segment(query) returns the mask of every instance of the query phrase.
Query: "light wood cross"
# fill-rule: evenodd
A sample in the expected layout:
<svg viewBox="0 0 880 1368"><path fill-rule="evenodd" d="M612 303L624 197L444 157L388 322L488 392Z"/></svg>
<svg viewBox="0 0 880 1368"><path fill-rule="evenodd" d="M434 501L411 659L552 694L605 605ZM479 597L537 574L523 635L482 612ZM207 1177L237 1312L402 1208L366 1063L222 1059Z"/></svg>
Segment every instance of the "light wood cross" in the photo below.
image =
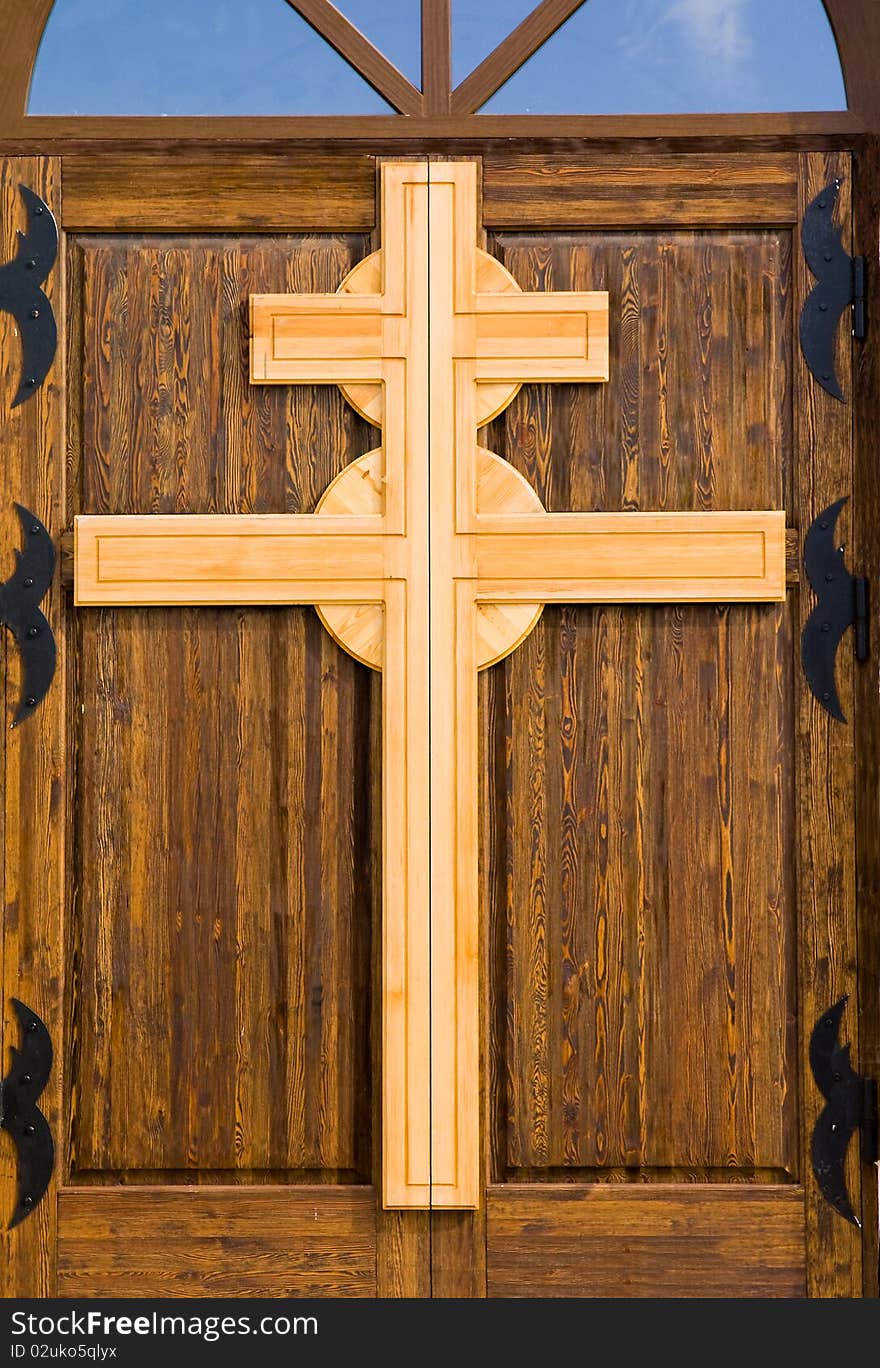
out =
<svg viewBox="0 0 880 1368"><path fill-rule="evenodd" d="M383 672L383 1201L390 1207L478 1207L480 1200L477 672L515 649L550 602L778 601L785 597L784 513L776 512L548 514L529 485L506 462L477 445L477 429L508 404L522 382L601 381L608 377L608 299L604 293L523 293L500 264L477 247L477 164L385 163L381 175L382 249L355 268L335 295L277 295L252 297L252 382L339 385L353 405L382 429L382 447L349 465L328 489L314 515L79 517L75 543L76 601L88 604L314 604L334 637L356 657Z"/></svg>

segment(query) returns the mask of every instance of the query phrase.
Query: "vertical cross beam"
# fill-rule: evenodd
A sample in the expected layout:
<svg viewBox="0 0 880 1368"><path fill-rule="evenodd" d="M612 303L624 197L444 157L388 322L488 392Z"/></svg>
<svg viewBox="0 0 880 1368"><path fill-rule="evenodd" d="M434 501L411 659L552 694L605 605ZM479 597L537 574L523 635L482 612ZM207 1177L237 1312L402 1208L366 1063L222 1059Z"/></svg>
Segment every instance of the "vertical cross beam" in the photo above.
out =
<svg viewBox="0 0 880 1368"><path fill-rule="evenodd" d="M381 517L386 540L383 652L383 783L382 1070L383 1199L386 1206L425 1207L431 1205L431 780L428 401L429 257L428 167L425 162L384 165L381 184L382 260L381 285L375 294L254 296L251 311L252 380L265 383L336 383L346 387L381 383L384 508ZM344 552L340 551L337 573L345 575ZM354 592L349 602L362 602Z"/></svg>

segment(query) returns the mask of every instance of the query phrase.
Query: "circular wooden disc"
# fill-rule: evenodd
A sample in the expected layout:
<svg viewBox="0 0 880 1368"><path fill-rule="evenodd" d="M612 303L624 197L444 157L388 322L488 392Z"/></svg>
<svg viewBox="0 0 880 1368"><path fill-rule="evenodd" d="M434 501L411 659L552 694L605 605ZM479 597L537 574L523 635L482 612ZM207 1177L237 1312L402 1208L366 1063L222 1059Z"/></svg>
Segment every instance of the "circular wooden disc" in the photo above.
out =
<svg viewBox="0 0 880 1368"><path fill-rule="evenodd" d="M364 294L380 294L383 287L383 262L381 249L367 257L350 271L339 287L337 293ZM481 293L503 293L520 292L520 287L502 264L484 251L477 249L477 287ZM378 383L364 383L339 386L347 401L374 426L382 427L383 386ZM488 383L477 385L477 426L483 426L503 411L519 391L520 385Z"/></svg>
<svg viewBox="0 0 880 1368"><path fill-rule="evenodd" d="M380 515L384 507L382 450L377 449L367 453L346 467L327 488L316 509L316 515ZM377 605L316 604L320 620L339 645L358 660L376 670L381 670L383 651L383 609ZM478 668L482 670L507 656L531 631L541 616L543 606L531 604L479 604L477 610L477 646ZM524 513L544 511L540 499L528 482L503 459L485 448L477 447L477 512Z"/></svg>

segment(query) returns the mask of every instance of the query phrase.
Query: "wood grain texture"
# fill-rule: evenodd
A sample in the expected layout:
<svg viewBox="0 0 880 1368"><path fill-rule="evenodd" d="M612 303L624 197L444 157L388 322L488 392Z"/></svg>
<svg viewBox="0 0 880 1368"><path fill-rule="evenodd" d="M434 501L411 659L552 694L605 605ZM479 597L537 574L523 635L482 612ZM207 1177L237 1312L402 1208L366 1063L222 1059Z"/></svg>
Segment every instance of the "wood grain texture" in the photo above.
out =
<svg viewBox="0 0 880 1368"><path fill-rule="evenodd" d="M880 1079L880 978L873 969L880 964L880 921L874 911L880 903L880 843L876 840L880 822L880 729L877 725L878 682L875 670L869 666L856 669L854 708L856 780L857 899L859 972L859 1038L861 1069L868 1076ZM857 349L854 370L854 488L851 556L859 574L867 575L873 583L880 583L880 489L876 465L875 417L880 385L880 332L875 323ZM880 319L880 243L877 232L880 221L880 139L868 138L856 152L854 171L854 251L869 253L867 287L869 317ZM878 1297L878 1228L877 1189L869 1170L863 1186L864 1295ZM874 592L869 603L871 640L880 642L880 595Z"/></svg>
<svg viewBox="0 0 880 1368"><path fill-rule="evenodd" d="M849 107L860 114L874 134L880 133L880 92L876 78L877 58L880 51L880 9L868 0L823 0L831 23L843 68Z"/></svg>
<svg viewBox="0 0 880 1368"><path fill-rule="evenodd" d="M11 128L21 124L25 112L32 71L44 28L55 0L36 0L33 4L23 7L5 3L0 13L4 42L0 51L0 136L7 134Z"/></svg>
<svg viewBox="0 0 880 1368"><path fill-rule="evenodd" d="M528 605L545 602L600 602L777 601L785 598L785 514L780 511L754 512L549 514L533 504L524 511L504 512L506 488L500 484L496 509L476 515L476 531L455 538L452 566L458 580L473 580L478 598L490 606L526 604L525 628L536 620ZM308 515L80 515L75 522L75 600L76 606L307 603L382 604L382 579L395 577L397 540L383 534L381 515L355 511L317 520ZM515 621L510 635L482 664L509 653L526 633ZM520 479L510 467L510 487L517 496ZM362 467L356 473L356 487L363 488Z"/></svg>
<svg viewBox="0 0 880 1368"><path fill-rule="evenodd" d="M92 1188L67 1188L59 1195L59 1295L65 1297L372 1297L376 1295L375 1193L369 1188L320 1186L252 1191L224 1188L135 1188L97 1191Z"/></svg>
<svg viewBox="0 0 880 1368"><path fill-rule="evenodd" d="M793 154L767 154L747 157L714 153L692 153L685 158L665 155L634 156L623 161L620 156L601 153L585 156L488 152L483 161L484 220L488 229L554 228L593 229L601 227L723 227L758 224L781 225L797 220L797 157Z"/></svg>
<svg viewBox="0 0 880 1368"><path fill-rule="evenodd" d="M75 601L78 607L118 604L311 604L322 600L348 602L360 597L382 603L386 556L381 518L367 516L318 519L311 515L148 514L78 516L75 522Z"/></svg>
<svg viewBox="0 0 880 1368"><path fill-rule="evenodd" d="M805 1290L802 1188L692 1185L667 1188L595 1186L589 1188L516 1186L489 1189L488 1210L488 1295L502 1297L803 1297Z"/></svg>
<svg viewBox="0 0 880 1368"><path fill-rule="evenodd" d="M312 1173L366 1179L370 1171L370 971L372 900L363 865L368 852L371 688L367 674L333 645L309 609L100 610L79 612L79 750L70 1166L93 1183L157 1169L171 1185L187 1178L298 1181ZM79 508L88 512L307 513L342 465L372 444L369 431L334 391L250 391L243 306L251 288L332 288L365 247L359 238L155 240L105 237L78 240L83 357L77 392L83 461L75 473Z"/></svg>
<svg viewBox="0 0 880 1368"><path fill-rule="evenodd" d="M451 68L451 0L421 0L422 38L422 86L424 101L424 111L427 116L449 115L452 83Z"/></svg>
<svg viewBox="0 0 880 1368"><path fill-rule="evenodd" d="M792 630L788 608L553 608L517 654L497 669L484 749L495 758L491 803L505 813L484 855L494 893L494 968L498 1176L528 1169L643 1170L656 1181L677 1168L797 1173L797 1058L790 1025L795 1005L792 750ZM523 287L608 286L617 316L607 388L523 390L486 439L525 473L549 509L686 509L782 507L790 469L790 254L786 234L759 231L711 235L504 237L495 246Z"/></svg>
<svg viewBox="0 0 880 1368"><path fill-rule="evenodd" d="M177 155L72 155L63 160L64 226L68 231L285 231L369 232L375 221L374 158L364 154L317 153L307 158L237 153L233 155L192 151Z"/></svg>
<svg viewBox="0 0 880 1368"><path fill-rule="evenodd" d="M67 625L64 599L55 581L42 605L56 635L59 660L51 689L35 715L15 732L8 728L20 691L19 657L10 634L4 630L1 643L3 804L0 813L3 894L0 933L0 1074L7 1075L10 1048L21 1044L19 1024L8 1002L14 995L30 1007L46 1022L55 1047L55 1065L40 1104L55 1138L58 1155L55 1178L45 1198L28 1219L10 1233L4 1228L15 1204L16 1174L14 1151L5 1132L0 1138L0 1295L7 1297L51 1296L55 1293L56 1184L65 1161L61 1105L63 1073L63 1009L66 964L63 945L66 864L65 795L67 780L66 713ZM62 343L47 381L36 395L15 409L9 408L20 384L21 353L17 327L8 313L0 312L0 561L4 580L13 571L13 549L21 545L20 527L12 506L16 500L34 511L54 537L62 526L64 514L63 407L64 319L63 251L45 286L58 322ZM32 158L0 160L0 261L13 256L16 230L27 227L18 187L22 183L36 191L57 214L60 206L60 166L56 160Z"/></svg>
<svg viewBox="0 0 880 1368"><path fill-rule="evenodd" d="M797 673L797 779L799 840L800 1044L804 1080L803 1169L805 1174L809 1296L859 1296L862 1289L861 1242L859 1232L839 1217L818 1191L809 1162L809 1135L823 1103L809 1068L809 1037L818 1017L844 993L852 996L843 1027L857 1060L859 1031L855 886L855 765L853 728L833 721L814 699L799 669ZM835 367L848 402L840 404L821 389L798 354L795 376L797 522L805 531L824 508L839 498L850 496L853 489L852 415L852 340L848 327L840 326ZM800 158L800 213L836 176L843 180L837 210L846 249L852 251L852 158L814 154ZM853 654L845 648L838 653L837 682L844 713L852 717L854 677ZM794 305L797 317L813 282L797 236ZM846 1177L856 1211L861 1202L858 1145L851 1145ZM807 588L799 595L798 626L801 630L815 600ZM851 542L851 509L846 509L837 530L841 542Z"/></svg>
<svg viewBox="0 0 880 1368"><path fill-rule="evenodd" d="M576 139L579 153L592 149L625 153L739 152L744 154L812 150L847 150L868 128L865 118L849 110L820 113L661 115L478 115L433 117L389 115L313 116L28 116L9 123L3 145L10 155L52 154L157 153L178 148L223 150L248 149L261 153L309 157L333 143L346 151L362 148L372 155L471 155L510 147L512 139L520 140L523 150L565 152Z"/></svg>

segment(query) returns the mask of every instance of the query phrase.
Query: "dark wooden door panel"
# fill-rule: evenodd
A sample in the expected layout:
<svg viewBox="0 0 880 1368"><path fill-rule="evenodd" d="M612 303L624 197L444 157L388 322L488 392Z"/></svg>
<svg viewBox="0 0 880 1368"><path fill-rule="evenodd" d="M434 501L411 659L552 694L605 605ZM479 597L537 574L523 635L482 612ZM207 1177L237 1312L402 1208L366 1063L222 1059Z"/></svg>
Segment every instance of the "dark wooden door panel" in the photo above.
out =
<svg viewBox="0 0 880 1368"><path fill-rule="evenodd" d="M77 1181L192 1181L301 1181L321 1174L326 1181L371 1180L371 951L374 898L371 880L370 716L378 698L370 673L335 646L310 609L223 609L83 611L77 615L77 850L71 1072L70 1164ZM81 332L81 380L72 417L82 455L72 494L77 512L309 512L338 469L373 444L371 431L332 389L248 387L246 302L253 289L332 289L367 248L364 237L239 239L102 237L76 241L72 294Z"/></svg>
<svg viewBox="0 0 880 1368"><path fill-rule="evenodd" d="M507 877L495 914L503 924L503 958L495 964L499 1042L506 1084L495 1097L502 1172L570 1168L705 1172L769 1171L779 1177L797 1173L795 991L790 623L783 608L554 608L494 682L503 696L491 745L507 757L497 770L497 862Z"/></svg>
<svg viewBox="0 0 880 1368"><path fill-rule="evenodd" d="M488 1295L506 1297L803 1297L806 1289L802 1188L689 1185L657 1188L610 1185L589 1188L513 1186L490 1190L488 1198Z"/></svg>
<svg viewBox="0 0 880 1368"><path fill-rule="evenodd" d="M119 1188L114 1190L70 1187L61 1194L59 1205L58 1295L66 1297L368 1297L377 1295L376 1195L370 1187L276 1187L247 1192L225 1188Z"/></svg>
<svg viewBox="0 0 880 1368"><path fill-rule="evenodd" d="M612 317L609 384L598 386L526 386L488 433L488 444L526 475L551 511L644 511L785 508L791 473L793 332L791 310L791 233L770 229L750 232L643 232L496 234L489 245L525 290L608 289Z"/></svg>
<svg viewBox="0 0 880 1368"><path fill-rule="evenodd" d="M77 941L72 1076L75 1088L71 1157L74 1171L245 1170L345 1170L349 1177L369 1178L371 1074L369 1052L371 893L363 872L368 847L370 682L365 671L333 644L313 614L297 610L144 610L81 614Z"/></svg>
<svg viewBox="0 0 880 1368"><path fill-rule="evenodd" d="M523 646L494 672L485 744L497 757L488 805L496 820L488 864L494 865L493 1010L497 1056L505 1062L494 1094L497 1173L629 1170L666 1181L676 1173L792 1177L798 1174L793 766L792 625L786 607L554 608ZM613 317L610 383L600 387L525 387L489 439L529 478L553 510L783 508L791 458L791 247L788 232L772 231L501 235L494 248L525 289L609 288Z"/></svg>
<svg viewBox="0 0 880 1368"><path fill-rule="evenodd" d="M721 228L736 225L782 225L797 221L798 166L796 153L759 153L749 156L708 152L687 155L631 153L626 159L608 152L541 154L505 151L487 153L484 159L484 222L489 229L551 229L599 227L666 229L672 226Z"/></svg>

